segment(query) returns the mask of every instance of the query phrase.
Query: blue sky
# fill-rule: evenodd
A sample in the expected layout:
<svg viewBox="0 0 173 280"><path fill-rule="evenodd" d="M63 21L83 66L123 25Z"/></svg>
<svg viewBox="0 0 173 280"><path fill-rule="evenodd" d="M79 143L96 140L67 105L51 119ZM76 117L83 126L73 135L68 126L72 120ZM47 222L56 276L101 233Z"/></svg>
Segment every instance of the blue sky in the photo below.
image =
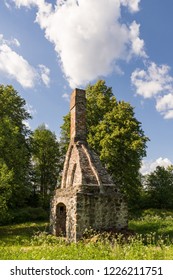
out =
<svg viewBox="0 0 173 280"><path fill-rule="evenodd" d="M145 133L150 139L148 143L147 156L144 160L142 169L143 173L151 171L158 165L166 166L173 163L173 51L173 38L172 34L173 18L173 0L160 1L156 0L59 0L1 0L0 5L0 84L11 84L27 102L27 109L34 118L28 124L33 130L43 123L59 137L63 117L69 110L69 95L75 87L85 88L88 83L94 83L99 79L105 79L107 85L112 87L117 100L124 100L131 103L134 108L137 119L142 123L142 127Z"/></svg>

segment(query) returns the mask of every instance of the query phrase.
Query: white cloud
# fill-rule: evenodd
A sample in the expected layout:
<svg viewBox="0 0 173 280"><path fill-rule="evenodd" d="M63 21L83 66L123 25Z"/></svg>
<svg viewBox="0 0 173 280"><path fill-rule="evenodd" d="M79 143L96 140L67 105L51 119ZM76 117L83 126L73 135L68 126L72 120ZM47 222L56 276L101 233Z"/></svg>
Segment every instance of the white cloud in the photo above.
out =
<svg viewBox="0 0 173 280"><path fill-rule="evenodd" d="M34 6L38 7L39 11L38 10L38 15L42 14L45 15L50 13L52 8L52 5L43 0L12 0L10 1L14 2L17 8L21 8L23 5L23 7L32 8L30 7ZM59 3L59 0L58 1Z"/></svg>
<svg viewBox="0 0 173 280"><path fill-rule="evenodd" d="M139 11L139 6L140 0L120 0L120 1L123 5L128 7L131 12L135 12Z"/></svg>
<svg viewBox="0 0 173 280"><path fill-rule="evenodd" d="M26 103L25 108L26 110L31 116L32 117L37 114L37 113L36 109L31 105L32 104ZM24 120L23 123L28 129L32 129L31 128L29 120Z"/></svg>
<svg viewBox="0 0 173 280"><path fill-rule="evenodd" d="M132 73L131 78L132 85L135 86L137 94L141 95L145 98L150 98L162 93L164 93L172 89L173 87L173 76L172 78L169 74L170 68L168 65L163 65L157 66L154 62L150 62L147 71L143 70L137 69Z"/></svg>
<svg viewBox="0 0 173 280"><path fill-rule="evenodd" d="M173 119L173 110L168 110L168 111L163 113L164 117L164 119Z"/></svg>
<svg viewBox="0 0 173 280"><path fill-rule="evenodd" d="M25 6L29 8L33 5L39 5L40 2L40 5L43 1L44 3L44 0L13 0L11 1L15 2L16 5L19 9L21 6Z"/></svg>
<svg viewBox="0 0 173 280"><path fill-rule="evenodd" d="M26 7L37 6L38 10L36 17L36 21L45 32L46 38L53 43L59 58L62 69L71 87L83 85L101 76L106 76L114 70L119 69L117 65L120 59L126 60L131 55L144 56L144 42L139 37L139 25L134 22L131 25L123 24L121 17L121 5L126 6L132 12L138 12L140 0L111 0L107 1L103 0L77 0L58 1L54 7L49 3L43 0L13 0L17 7L25 6Z"/></svg>
<svg viewBox="0 0 173 280"><path fill-rule="evenodd" d="M37 113L36 109L32 108L34 107L28 103L25 105L26 112L27 111L33 118L33 116L37 114Z"/></svg>
<svg viewBox="0 0 173 280"><path fill-rule="evenodd" d="M30 124L28 120L25 120L21 122L27 127L27 128L31 130L31 128Z"/></svg>
<svg viewBox="0 0 173 280"><path fill-rule="evenodd" d="M15 37L12 42L12 44L18 47L20 46L20 43Z"/></svg>
<svg viewBox="0 0 173 280"><path fill-rule="evenodd" d="M157 166L161 166L166 168L167 167L173 164L168 158L163 158L161 157L159 158L154 161L148 161L144 160L142 163L142 168L141 166L140 172L144 175L148 174L152 172L156 169Z"/></svg>
<svg viewBox="0 0 173 280"><path fill-rule="evenodd" d="M3 34L0 34L0 46L2 44L10 46L10 45L18 47L20 46L20 42L15 38L13 38L9 40L4 39L4 38Z"/></svg>
<svg viewBox="0 0 173 280"><path fill-rule="evenodd" d="M15 38L14 38L10 40L5 40L2 33L1 35L0 33L0 74L7 76L10 78L15 79L22 87L27 88L33 88L40 78L47 87L50 81L49 77L49 73L50 71L46 66L42 65L39 65L40 73L32 66L30 65L28 61L15 51L13 50L11 46L19 47L20 46L20 42Z"/></svg>
<svg viewBox="0 0 173 280"><path fill-rule="evenodd" d="M167 119L173 118L173 94L170 93L165 95L164 96L157 99L156 107L157 111L161 112L162 115L164 115L164 118Z"/></svg>
<svg viewBox="0 0 173 280"><path fill-rule="evenodd" d="M50 69L44 65L42 64L39 65L40 71L40 76L44 84L48 87L50 83L50 76L49 78L50 73Z"/></svg>
<svg viewBox="0 0 173 280"><path fill-rule="evenodd" d="M24 58L15 52L8 46L5 44L1 44L0 47L0 71L2 74L6 74L10 77L16 80L25 88L30 88L34 86L35 80L37 75L35 70L29 64Z"/></svg>
<svg viewBox="0 0 173 280"><path fill-rule="evenodd" d="M70 102L70 95L66 93L65 93L61 96L68 102Z"/></svg>
<svg viewBox="0 0 173 280"><path fill-rule="evenodd" d="M130 26L130 36L132 47L132 51L131 49L132 54L134 54L138 56L144 57L148 57L147 56L144 50L144 40L143 40L139 38L140 32L140 24L138 24L134 21Z"/></svg>
<svg viewBox="0 0 173 280"><path fill-rule="evenodd" d="M149 62L147 70L136 69L132 74L131 76L131 80L132 84L135 88L138 95L140 95L145 98L155 98L156 102L156 110L161 113L164 117L165 119L169 119L173 118L173 78L170 74L170 67L167 65L157 65L153 62Z"/></svg>

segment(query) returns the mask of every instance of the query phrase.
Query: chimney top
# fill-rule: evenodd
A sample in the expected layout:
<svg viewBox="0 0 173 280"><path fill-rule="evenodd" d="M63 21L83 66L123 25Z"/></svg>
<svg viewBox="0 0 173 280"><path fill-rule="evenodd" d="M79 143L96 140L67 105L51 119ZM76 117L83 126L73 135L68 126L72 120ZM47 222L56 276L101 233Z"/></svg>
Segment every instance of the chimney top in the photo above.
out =
<svg viewBox="0 0 173 280"><path fill-rule="evenodd" d="M77 142L78 141L86 141L86 97L85 90L79 89L76 88L72 93L71 96L70 106L71 118L71 141Z"/></svg>

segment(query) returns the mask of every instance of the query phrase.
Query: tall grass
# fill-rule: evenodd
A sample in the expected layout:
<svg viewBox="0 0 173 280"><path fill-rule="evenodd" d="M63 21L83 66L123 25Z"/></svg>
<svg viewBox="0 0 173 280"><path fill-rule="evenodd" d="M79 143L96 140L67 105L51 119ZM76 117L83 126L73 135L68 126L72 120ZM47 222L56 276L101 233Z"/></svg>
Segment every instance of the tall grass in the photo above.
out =
<svg viewBox="0 0 173 280"><path fill-rule="evenodd" d="M170 238L168 239L173 240L173 211L163 210L149 209L144 211L143 211L140 217L131 219L129 222L129 227L136 232L144 235L147 234L151 233L155 233L155 236L161 237L165 239Z"/></svg>
<svg viewBox="0 0 173 280"><path fill-rule="evenodd" d="M98 234L89 238L82 240L77 243L69 243L63 238L59 237L55 237L47 233L48 223L29 223L10 226L0 227L0 259L4 259L21 260L25 259L36 260L51 260L55 259L64 260L86 260L91 259L95 260L112 259L116 260L143 259L147 260L164 259L168 260L173 258L173 212L149 210L142 213L140 218L130 220L129 224L129 228L135 231L136 233L125 238L120 234L116 237L109 234Z"/></svg>

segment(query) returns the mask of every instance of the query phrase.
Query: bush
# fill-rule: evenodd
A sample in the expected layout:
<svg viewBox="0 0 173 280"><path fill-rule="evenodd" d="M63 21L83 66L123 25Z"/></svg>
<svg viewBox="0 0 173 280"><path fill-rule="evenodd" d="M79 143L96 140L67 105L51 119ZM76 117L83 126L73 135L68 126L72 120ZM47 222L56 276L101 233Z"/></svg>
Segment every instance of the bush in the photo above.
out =
<svg viewBox="0 0 173 280"><path fill-rule="evenodd" d="M49 216L49 213L44 210L44 209L40 207L35 208L29 207L25 207L27 208L21 208L17 209L12 213L13 215L13 223L18 223L30 221L44 221L48 220Z"/></svg>
<svg viewBox="0 0 173 280"><path fill-rule="evenodd" d="M9 214L8 209L6 202L7 201L3 198L5 197L0 196L0 225L4 225L9 223L10 221L11 223L12 216Z"/></svg>

